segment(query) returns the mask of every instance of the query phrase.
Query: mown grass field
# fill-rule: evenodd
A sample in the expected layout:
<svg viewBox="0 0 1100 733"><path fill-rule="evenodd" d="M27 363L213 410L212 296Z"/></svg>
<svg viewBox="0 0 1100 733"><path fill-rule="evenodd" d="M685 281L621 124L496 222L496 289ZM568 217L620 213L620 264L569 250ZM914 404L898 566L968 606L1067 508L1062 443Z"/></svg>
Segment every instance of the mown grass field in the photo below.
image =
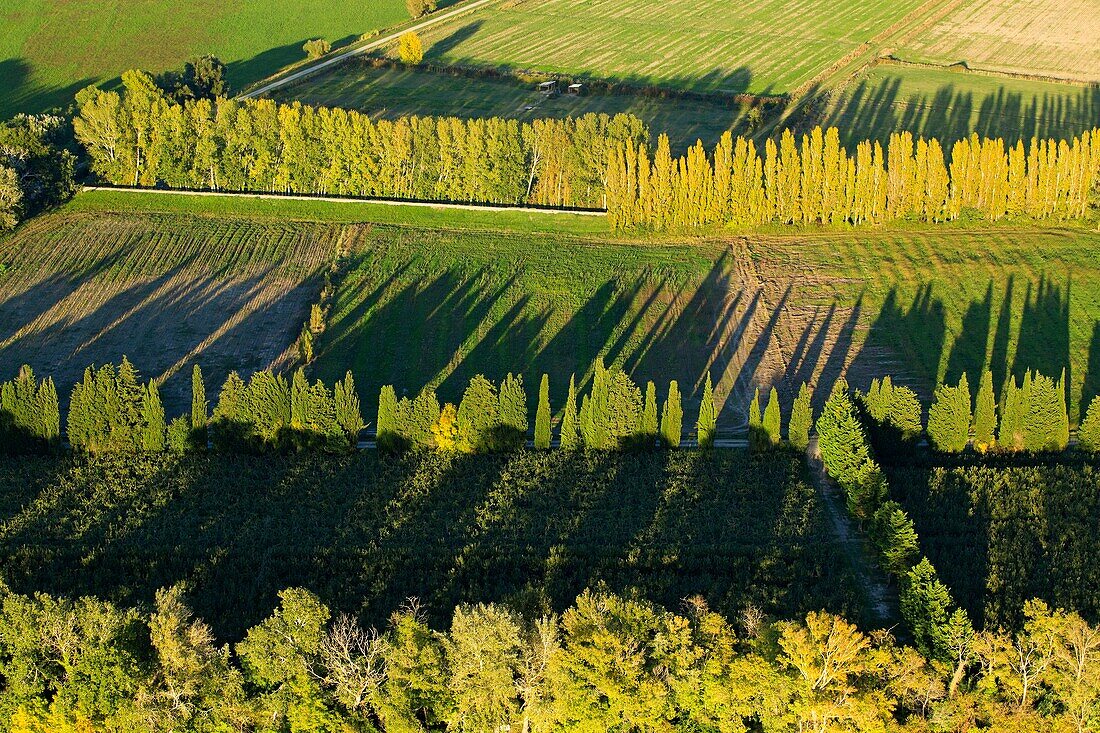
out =
<svg viewBox="0 0 1100 733"><path fill-rule="evenodd" d="M210 53L218 56L229 65L229 80L236 89L304 58L301 46L308 39L322 37L336 45L408 18L402 0L373 0L369 2L302 0L245 0L229 3L212 0L193 0L183 3L166 0L112 0L100 2L69 2L65 0L6 0L0 6L0 120L18 112L35 112L69 103L74 93L87 84L112 80L129 68L142 68L156 72L179 66L189 57Z"/></svg>
<svg viewBox="0 0 1100 733"><path fill-rule="evenodd" d="M485 456L410 455L395 459L371 451L350 456L137 458L92 461L68 458L12 459L0 471L0 557L5 581L16 591L45 591L73 597L89 593L125 604L150 603L157 588L185 581L197 610L222 639L234 639L269 614L277 591L290 586L309 587L336 611L359 614L366 624L382 626L392 611L414 595L435 624L447 622L456 603L501 600L531 615L563 610L584 589L602 582L617 592L632 591L675 608L686 597L702 594L712 607L734 618L750 604L784 619L824 608L859 619L861 609L842 554L827 533L817 492L807 482L797 453L752 458L744 451L571 455L559 452Z"/></svg>
<svg viewBox="0 0 1100 733"><path fill-rule="evenodd" d="M892 132L907 130L925 137L934 137L949 144L974 132L982 136L1005 139L1009 144L1034 137L1070 138L1092 129L1100 122L1100 88L1068 84L1001 77L950 69L918 68L886 63L871 66L833 98L822 119L823 124L838 127L846 143L853 144L863 139L887 140Z"/></svg>
<svg viewBox="0 0 1100 733"><path fill-rule="evenodd" d="M776 94L791 91L917 7L921 0L850 0L840 12L834 0L764 0L760 2L733 4L712 0L673 0L667 3L650 0L510 0L432 29L425 36L427 59L443 63L541 71L706 92Z"/></svg>
<svg viewBox="0 0 1100 733"><path fill-rule="evenodd" d="M940 65L965 64L971 68L1089 82L1100 81L1100 48L1095 41L1100 35L1100 7L1095 0L968 0L928 28L911 38L894 53L902 59Z"/></svg>
<svg viewBox="0 0 1100 733"><path fill-rule="evenodd" d="M207 384L218 385L228 368L261 369L289 349L338 244L346 250L312 372L330 381L352 368L370 423L382 383L411 394L431 384L444 400L458 401L468 379L479 372L498 379L510 370L524 375L532 401L541 373L551 374L551 400L560 408L570 373L583 380L597 355L622 365L639 381L679 379L691 420L706 371L715 379L724 429L740 427L754 387L778 384L786 404L803 380L818 384L820 397L841 373L857 388L886 373L916 387L927 400L936 382L992 367L998 387L1006 372L1035 368L1056 376L1068 364L1073 408L1100 390L1100 234L1081 229L1039 228L1027 225L733 234L645 239L609 235L599 217L440 210L376 205L95 192L0 241L0 259L9 269L0 279L0 309L9 338L0 345L0 364L8 375L23 361L59 377L62 392L86 364L128 355L149 375L159 375L177 363L196 360L211 372ZM122 272L141 261L140 277Z"/></svg>
<svg viewBox="0 0 1100 733"><path fill-rule="evenodd" d="M271 96L282 102L297 100L307 104L357 109L377 118L389 119L412 115L444 115L468 118L499 117L524 120L578 116L588 113L633 114L645 122L656 135L662 132L669 134L673 150L684 149L700 139L710 148L726 130L744 133L747 107L728 100L714 99L689 100L624 93L612 94L591 92L583 96L563 95L552 99L539 94L534 83L527 83L511 78L468 77L404 67L382 67L363 61L341 64L297 84L275 91Z"/></svg>

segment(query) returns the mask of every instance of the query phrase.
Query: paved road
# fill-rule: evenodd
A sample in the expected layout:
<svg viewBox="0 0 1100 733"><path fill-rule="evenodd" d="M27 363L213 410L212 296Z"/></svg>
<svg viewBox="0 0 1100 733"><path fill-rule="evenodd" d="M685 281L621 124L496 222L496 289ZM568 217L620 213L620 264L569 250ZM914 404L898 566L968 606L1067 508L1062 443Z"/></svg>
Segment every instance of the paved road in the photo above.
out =
<svg viewBox="0 0 1100 733"><path fill-rule="evenodd" d="M327 56L292 73L274 80L255 89L239 95L239 98L254 98L318 72L355 56L365 54L396 41L404 32L418 32L462 14L474 10L497 0L476 0L450 10L431 15L421 22L397 32L389 34L352 49Z"/></svg>

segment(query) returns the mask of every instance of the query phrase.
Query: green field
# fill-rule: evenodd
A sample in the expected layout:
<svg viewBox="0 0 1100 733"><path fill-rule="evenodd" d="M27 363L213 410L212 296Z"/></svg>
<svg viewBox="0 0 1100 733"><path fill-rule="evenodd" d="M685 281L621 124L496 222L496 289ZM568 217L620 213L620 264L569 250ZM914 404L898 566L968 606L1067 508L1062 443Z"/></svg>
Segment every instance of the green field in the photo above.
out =
<svg viewBox="0 0 1100 733"><path fill-rule="evenodd" d="M276 91L271 96L281 102L299 101L308 104L361 110L375 118L392 118L411 115L434 115L470 118L500 117L524 120L578 116L588 113L630 113L642 119L656 135L668 132L673 150L683 149L700 139L711 148L725 130L744 133L746 108L734 102L717 98L696 100L617 93L590 92L583 96L564 95L549 99L538 93L534 83L526 83L513 78L469 77L403 67L377 66L367 60L341 64L296 84Z"/></svg>
<svg viewBox="0 0 1100 733"><path fill-rule="evenodd" d="M447 620L460 602L505 601L532 615L565 608L584 589L602 581L618 592L632 588L671 607L690 595L703 594L714 609L733 615L750 603L785 618L821 608L859 614L842 555L829 540L817 494L805 480L797 453L755 458L744 452L568 455L560 452L468 457L425 454L392 459L371 451L349 456L142 458L91 461L55 458L8 460L0 474L0 563L11 588L77 595L89 593L121 603L149 603L156 589L186 580L198 613L213 624L221 638L236 638L270 612L278 589L308 586L334 608L379 625L410 596L418 596L436 624Z"/></svg>
<svg viewBox="0 0 1100 733"><path fill-rule="evenodd" d="M850 144L866 139L886 140L892 132L905 130L949 143L976 132L983 136L1004 138L1009 144L1035 136L1061 138L1073 137L1100 124L1100 87L1086 86L992 76L955 69L940 69L880 63L870 67L834 97L825 112L821 123L839 128L843 139Z"/></svg>
<svg viewBox="0 0 1100 733"><path fill-rule="evenodd" d="M265 77L284 66L305 58L301 46L308 39L322 37L337 45L408 18L402 0L373 0L369 3L342 1L334 3L315 0L240 0L231 3L203 0L182 3L165 0L109 0L97 2L68 2L64 0L6 0L0 7L0 120L19 112L35 112L69 103L76 91L88 84L112 80L130 67L158 72L179 66L191 56L214 53L229 65L229 80L234 89Z"/></svg>
<svg viewBox="0 0 1100 733"><path fill-rule="evenodd" d="M779 94L795 89L920 5L919 0L854 0L838 13L833 0L765 0L761 2L733 4L712 0L674 0L662 3L651 0L510 0L432 29L425 34L426 59L440 63L538 71L705 92Z"/></svg>
<svg viewBox="0 0 1100 733"><path fill-rule="evenodd" d="M60 378L62 393L88 361L116 360L125 352L152 377L193 359L210 371L209 384L218 384L228 368L260 369L287 351L321 285L317 276L339 246L346 250L313 371L330 382L353 368L370 423L381 384L412 393L429 384L439 388L441 399L457 402L468 379L479 372L498 379L509 371L523 373L531 396L542 372L551 374L551 397L559 407L571 372L584 377L597 355L624 366L638 381L679 379L690 416L707 370L716 382L724 429L743 425L745 406L756 385L779 384L785 405L802 381L815 382L823 392L843 372L856 387L889 373L929 398L936 381L992 367L998 387L1005 373L1032 367L1055 375L1068 363L1072 402L1100 393L1100 233L1068 228L942 226L935 229L858 230L639 239L608 235L601 218L355 204L96 192L79 196L65 209L34 221L0 244L0 312L10 338L0 344L0 362L6 375L24 361ZM223 261L252 251L265 269Z"/></svg>

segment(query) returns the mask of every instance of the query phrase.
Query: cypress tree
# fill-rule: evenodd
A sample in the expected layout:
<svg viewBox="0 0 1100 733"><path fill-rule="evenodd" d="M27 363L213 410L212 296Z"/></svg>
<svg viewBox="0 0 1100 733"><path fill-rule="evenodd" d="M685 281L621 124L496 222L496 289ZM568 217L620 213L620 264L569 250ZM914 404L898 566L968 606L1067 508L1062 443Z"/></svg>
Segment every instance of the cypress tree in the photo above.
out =
<svg viewBox="0 0 1100 733"><path fill-rule="evenodd" d="M395 391L392 385L385 385L380 389L378 414L376 425L376 441L379 449L389 451L398 451L403 449L400 432L397 423L397 400Z"/></svg>
<svg viewBox="0 0 1100 733"><path fill-rule="evenodd" d="M337 382L334 387L333 400L335 411L335 420L352 448L356 447L359 434L365 426L361 413L360 402L355 386L352 372L348 370L342 382Z"/></svg>
<svg viewBox="0 0 1100 733"><path fill-rule="evenodd" d="M764 412L762 426L763 432L766 437L769 444L773 446L779 445L781 438L781 418L778 395L775 387L772 387L770 391L769 400Z"/></svg>
<svg viewBox="0 0 1100 733"><path fill-rule="evenodd" d="M648 449L652 448L657 437L658 431L657 401L655 383L650 381L647 383L639 435L639 444Z"/></svg>
<svg viewBox="0 0 1100 733"><path fill-rule="evenodd" d="M788 430L788 440L796 450L804 451L809 443L809 434L813 424L812 405L812 394L807 384L803 382L793 405Z"/></svg>
<svg viewBox="0 0 1100 733"><path fill-rule="evenodd" d="M856 408L846 390L834 390L825 404L816 424L820 451L824 465L829 474L846 492L850 492L859 480L861 467L870 462L870 454L863 427L858 418Z"/></svg>
<svg viewBox="0 0 1100 733"><path fill-rule="evenodd" d="M521 375L514 375L509 373L502 382L499 392L499 405L498 410L500 426L496 442L496 449L503 449L507 450L516 449L524 445L528 428L528 422L526 398Z"/></svg>
<svg viewBox="0 0 1100 733"><path fill-rule="evenodd" d="M696 424L699 448L707 449L713 447L716 432L717 412L713 398L713 388L709 372L706 377L703 394L700 405L699 415Z"/></svg>
<svg viewBox="0 0 1100 733"><path fill-rule="evenodd" d="M134 452L141 450L143 426L142 414L145 392L140 383L138 371L124 354L115 377L115 392L117 396L116 409L109 411L117 416L115 426L118 430L118 439L112 441L115 450ZM112 437L116 434L112 430Z"/></svg>
<svg viewBox="0 0 1100 733"><path fill-rule="evenodd" d="M994 436L997 426L997 406L993 388L992 371L986 370L983 375L976 401L974 417L974 444L980 450L984 450L993 444Z"/></svg>
<svg viewBox="0 0 1100 733"><path fill-rule="evenodd" d="M683 413L680 394L677 381L671 380L669 386L668 395L663 407L660 430L662 445L667 448L679 448L681 443L682 431Z"/></svg>
<svg viewBox="0 0 1100 733"><path fill-rule="evenodd" d="M464 452L477 453L491 452L497 448L500 428L499 399L496 387L482 375L478 374L471 379L464 393L458 408L458 448Z"/></svg>
<svg viewBox="0 0 1100 733"><path fill-rule="evenodd" d="M165 414L158 389L154 382L150 381L147 385L143 406L142 449L147 452L163 452L165 445Z"/></svg>
<svg viewBox="0 0 1100 733"><path fill-rule="evenodd" d="M748 438L750 449L757 450L767 445L767 437L763 434L762 417L759 403L760 399L760 392L758 386L750 402L747 421L748 423Z"/></svg>
<svg viewBox="0 0 1100 733"><path fill-rule="evenodd" d="M412 446L431 447L435 446L435 437L432 431L432 426L437 424L441 416L441 407L434 390L424 388L412 401L404 397L400 402L399 418L397 422L398 429L404 442Z"/></svg>
<svg viewBox="0 0 1100 733"><path fill-rule="evenodd" d="M45 448L50 449L55 448L60 438L60 413L58 397L53 379L49 377L42 381L38 388L37 395L40 430L40 436L45 442Z"/></svg>
<svg viewBox="0 0 1100 733"><path fill-rule="evenodd" d="M576 450L579 446L579 431L577 423L577 405L575 383L575 377L571 374L567 397L560 426L560 449L569 451Z"/></svg>
<svg viewBox="0 0 1100 733"><path fill-rule="evenodd" d="M1018 450L1023 448L1023 432L1022 428L1020 391L1013 376L1009 375L1002 390L1002 401L1001 418L997 438L998 447L1009 450Z"/></svg>
<svg viewBox="0 0 1100 733"><path fill-rule="evenodd" d="M546 450L550 448L551 440L551 411L549 399L549 382L548 375L544 373L541 380L539 394L539 398L536 416L534 438L534 447L539 450Z"/></svg>
<svg viewBox="0 0 1100 733"><path fill-rule="evenodd" d="M927 432L933 447L942 452L959 452L965 449L969 439L969 430L971 422L970 396L965 373L957 387L942 385L936 389L934 402L929 411Z"/></svg>
<svg viewBox="0 0 1100 733"><path fill-rule="evenodd" d="M191 427L194 432L205 434L208 417L208 406L202 373L199 364L193 366L192 379ZM205 445L205 440L200 441Z"/></svg>
<svg viewBox="0 0 1100 733"><path fill-rule="evenodd" d="M1081 422L1077 435L1079 448L1086 451L1093 452L1100 452L1100 397L1094 397L1087 408L1085 417Z"/></svg>
<svg viewBox="0 0 1100 733"><path fill-rule="evenodd" d="M301 367L293 372L291 383L290 416L290 425L296 429L303 429L311 422L310 415L309 384Z"/></svg>
<svg viewBox="0 0 1100 733"><path fill-rule="evenodd" d="M919 551L918 537L912 521L899 504L893 501L886 501L874 514L871 532L872 538L882 557L884 569L893 574L899 575L908 571L913 565Z"/></svg>

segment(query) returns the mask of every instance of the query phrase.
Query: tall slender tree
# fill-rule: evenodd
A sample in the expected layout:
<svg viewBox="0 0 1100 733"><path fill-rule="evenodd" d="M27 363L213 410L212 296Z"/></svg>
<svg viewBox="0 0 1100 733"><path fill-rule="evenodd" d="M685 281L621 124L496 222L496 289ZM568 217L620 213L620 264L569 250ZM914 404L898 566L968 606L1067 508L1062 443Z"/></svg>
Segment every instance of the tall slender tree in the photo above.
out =
<svg viewBox="0 0 1100 733"><path fill-rule="evenodd" d="M702 398L700 403L699 414L696 425L699 447L706 449L713 447L717 426L717 411L714 401L712 384L709 372L706 377Z"/></svg>
<svg viewBox="0 0 1100 733"><path fill-rule="evenodd" d="M667 448L679 448L681 444L683 416L681 397L676 380L671 380L669 386L668 394L663 407L660 430L662 445Z"/></svg>
<svg viewBox="0 0 1100 733"><path fill-rule="evenodd" d="M549 380L548 375L544 373L541 380L535 426L534 439L534 447L539 450L546 450L550 448L551 440L551 411L549 397Z"/></svg>

